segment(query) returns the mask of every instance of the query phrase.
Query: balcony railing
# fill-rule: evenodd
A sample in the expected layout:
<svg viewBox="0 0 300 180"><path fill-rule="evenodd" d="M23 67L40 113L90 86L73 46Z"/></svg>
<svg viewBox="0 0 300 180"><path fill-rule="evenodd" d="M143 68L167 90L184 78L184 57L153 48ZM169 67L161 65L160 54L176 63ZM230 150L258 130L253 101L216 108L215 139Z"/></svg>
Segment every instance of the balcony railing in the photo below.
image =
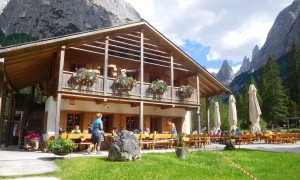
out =
<svg viewBox="0 0 300 180"><path fill-rule="evenodd" d="M64 72L63 75L62 90L67 92L90 95L103 96L104 94L104 77L97 75L95 83L87 83L77 82L73 77L73 72ZM186 104L197 104L197 94L195 90L190 98L182 99L178 96L177 91L179 87L175 87L172 92L171 86L169 86L167 91L163 95L159 95L155 94L150 91L150 83L143 83L143 87L142 98L147 100L165 102L178 102ZM118 92L116 86L115 82L116 78L108 78L107 83L107 92L106 96L110 96L126 98L131 99L141 99L140 91L141 87L141 83L137 82L136 86L132 88L132 90L125 93L123 92ZM173 94L173 99L171 98Z"/></svg>

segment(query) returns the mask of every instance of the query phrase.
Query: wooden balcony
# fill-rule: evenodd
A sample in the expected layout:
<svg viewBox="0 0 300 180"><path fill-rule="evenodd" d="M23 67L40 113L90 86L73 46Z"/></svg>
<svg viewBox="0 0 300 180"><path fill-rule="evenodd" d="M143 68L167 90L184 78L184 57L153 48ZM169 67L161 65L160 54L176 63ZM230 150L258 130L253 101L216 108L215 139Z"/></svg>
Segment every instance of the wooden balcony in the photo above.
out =
<svg viewBox="0 0 300 180"><path fill-rule="evenodd" d="M79 83L74 80L72 72L63 72L62 92L69 93L85 95L104 96L104 77L97 75L96 81L92 84L86 83L85 84ZM183 100L178 96L177 91L179 87L174 87L173 92L170 85L167 90L162 96L154 94L150 91L150 83L143 83L142 99L151 101L155 101L172 103L189 104L193 104L193 105L197 104L197 93L196 89L191 96L191 97ZM137 82L136 86L132 88L132 90L127 93L119 93L116 88L115 83L116 78L108 78L107 85L107 93L105 97L114 97L118 98L120 97L128 99L141 99L140 88L141 90L141 83ZM173 93L173 101L172 99L172 95Z"/></svg>

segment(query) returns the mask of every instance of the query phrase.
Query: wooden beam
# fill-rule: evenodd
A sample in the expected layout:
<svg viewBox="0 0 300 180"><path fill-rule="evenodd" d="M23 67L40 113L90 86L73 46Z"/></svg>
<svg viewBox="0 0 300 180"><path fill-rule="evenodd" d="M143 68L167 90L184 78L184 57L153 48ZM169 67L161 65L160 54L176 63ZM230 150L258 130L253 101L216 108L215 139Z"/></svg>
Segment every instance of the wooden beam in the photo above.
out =
<svg viewBox="0 0 300 180"><path fill-rule="evenodd" d="M104 101L104 99L97 99L95 100L96 104L102 104Z"/></svg>
<svg viewBox="0 0 300 180"><path fill-rule="evenodd" d="M143 95L144 90L143 86L144 82L144 37L143 28L141 31L140 37L141 35L140 40L140 81L141 85L140 90L140 99L142 99L144 98Z"/></svg>
<svg viewBox="0 0 300 180"><path fill-rule="evenodd" d="M4 116L5 112L6 96L6 84L4 80L4 63L0 61L0 146L1 148L2 140L3 128Z"/></svg>
<svg viewBox="0 0 300 180"><path fill-rule="evenodd" d="M136 107L140 106L140 103L133 102L135 103L130 103L131 107Z"/></svg>

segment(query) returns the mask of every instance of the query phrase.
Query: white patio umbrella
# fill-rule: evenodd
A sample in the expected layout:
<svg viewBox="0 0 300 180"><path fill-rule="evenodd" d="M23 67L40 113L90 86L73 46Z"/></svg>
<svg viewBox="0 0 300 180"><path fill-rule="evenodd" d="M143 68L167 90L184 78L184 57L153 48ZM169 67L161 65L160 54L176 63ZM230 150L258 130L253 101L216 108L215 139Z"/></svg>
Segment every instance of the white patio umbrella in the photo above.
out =
<svg viewBox="0 0 300 180"><path fill-rule="evenodd" d="M221 122L220 117L219 106L218 102L215 102L215 106L214 109L215 107L214 116L215 126L217 130L220 130Z"/></svg>
<svg viewBox="0 0 300 180"><path fill-rule="evenodd" d="M256 95L256 91L257 91L254 85L252 83L249 88L249 114L250 120L252 124L251 131L252 134L254 134L261 131L259 123L260 119L261 111Z"/></svg>
<svg viewBox="0 0 300 180"><path fill-rule="evenodd" d="M233 95L230 95L229 98L229 118L230 126L230 130L234 130L234 132L237 128L237 116L236 105L236 101Z"/></svg>

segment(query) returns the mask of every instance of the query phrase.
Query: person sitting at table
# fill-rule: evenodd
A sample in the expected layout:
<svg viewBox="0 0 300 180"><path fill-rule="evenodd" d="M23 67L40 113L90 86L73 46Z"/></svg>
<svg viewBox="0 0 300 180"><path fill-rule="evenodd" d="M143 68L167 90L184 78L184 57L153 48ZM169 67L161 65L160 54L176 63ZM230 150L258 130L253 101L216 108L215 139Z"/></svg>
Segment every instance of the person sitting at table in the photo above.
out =
<svg viewBox="0 0 300 180"><path fill-rule="evenodd" d="M62 126L60 126L59 129L59 135L64 134L62 133L66 133L66 130L62 128L64 127Z"/></svg>
<svg viewBox="0 0 300 180"><path fill-rule="evenodd" d="M88 133L91 134L93 130L93 126L92 123L89 123L88 126Z"/></svg>
<svg viewBox="0 0 300 180"><path fill-rule="evenodd" d="M145 136L148 137L149 137L150 133L150 128L146 128L146 130L144 132Z"/></svg>
<svg viewBox="0 0 300 180"><path fill-rule="evenodd" d="M79 125L76 125L74 130L71 131L71 134L81 134L81 130L79 129Z"/></svg>
<svg viewBox="0 0 300 180"><path fill-rule="evenodd" d="M114 126L114 129L112 131L112 137L114 137L118 136L117 133L118 131L116 126Z"/></svg>
<svg viewBox="0 0 300 180"><path fill-rule="evenodd" d="M233 134L241 135L242 134L237 128L236 130Z"/></svg>
<svg viewBox="0 0 300 180"><path fill-rule="evenodd" d="M215 135L217 136L215 137L221 137L221 130L218 130Z"/></svg>

